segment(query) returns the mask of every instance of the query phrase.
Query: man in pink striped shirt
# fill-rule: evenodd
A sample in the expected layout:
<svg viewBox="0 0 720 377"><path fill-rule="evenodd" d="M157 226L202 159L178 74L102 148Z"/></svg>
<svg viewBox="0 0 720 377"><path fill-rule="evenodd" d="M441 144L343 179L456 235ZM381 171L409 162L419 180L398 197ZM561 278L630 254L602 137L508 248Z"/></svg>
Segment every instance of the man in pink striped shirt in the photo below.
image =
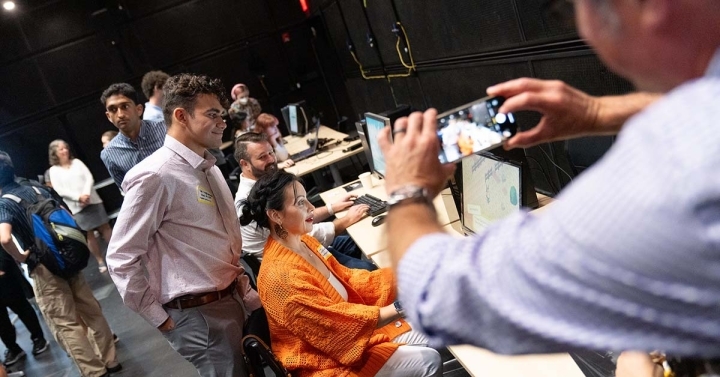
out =
<svg viewBox="0 0 720 377"><path fill-rule="evenodd" d="M225 126L222 116L228 103L221 82L204 76L181 74L170 78L166 83L163 107L165 118L171 120L164 146L130 170L122 183L126 196L108 249L107 260L110 273L126 305L138 313L161 331L174 349L197 368L201 376L246 376L240 348L244 322L249 313L260 306L256 292L251 290L239 261L241 254L241 236L231 194L212 156L206 149L219 147Z"/></svg>

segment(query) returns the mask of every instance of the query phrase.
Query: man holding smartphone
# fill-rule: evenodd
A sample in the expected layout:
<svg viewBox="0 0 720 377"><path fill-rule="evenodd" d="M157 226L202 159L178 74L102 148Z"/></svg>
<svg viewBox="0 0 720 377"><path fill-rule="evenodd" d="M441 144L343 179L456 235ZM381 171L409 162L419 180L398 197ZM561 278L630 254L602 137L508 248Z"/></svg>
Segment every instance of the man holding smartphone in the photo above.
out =
<svg viewBox="0 0 720 377"><path fill-rule="evenodd" d="M430 200L440 191L455 167L438 162L436 113L433 109L399 120L394 127L394 144L390 143L390 130L384 130L379 137L387 163L386 185L392 205L388 215L388 245L397 267L400 294L409 320L428 334L433 345L472 343L501 353L536 353L566 351L573 348L627 350L665 350L668 354L708 358L720 356L720 283L716 266L720 261L720 164L717 99L720 95L720 2L713 0L676 1L672 0L575 0L579 31L609 67L633 81L641 89L668 93L665 97L622 125L617 120L629 110L626 104L609 114L592 102L568 107L567 117L577 116L577 108L587 112L585 128L566 121L559 112L548 111L538 128L520 133L508 141L508 146L520 146L567 137L622 131L611 151L595 166L573 182L540 217L521 212L497 223L481 234L460 240L442 233ZM560 84L525 79L488 89L489 94L509 97L499 111L508 112L522 108L543 110L561 96L540 97L534 90L560 89ZM653 101L653 96L632 95L630 106ZM560 124L558 130L552 131L554 119Z"/></svg>

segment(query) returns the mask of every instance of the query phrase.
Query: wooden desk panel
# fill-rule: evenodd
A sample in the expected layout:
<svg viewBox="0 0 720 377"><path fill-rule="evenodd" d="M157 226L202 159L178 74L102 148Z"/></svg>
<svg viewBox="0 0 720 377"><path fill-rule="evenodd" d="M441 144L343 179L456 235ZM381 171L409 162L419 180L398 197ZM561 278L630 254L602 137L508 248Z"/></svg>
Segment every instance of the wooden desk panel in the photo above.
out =
<svg viewBox="0 0 720 377"><path fill-rule="evenodd" d="M467 345L459 345L447 347L472 376L477 377L495 376L512 377L585 377L573 359L567 354L532 355L512 356L499 355L478 347Z"/></svg>
<svg viewBox="0 0 720 377"><path fill-rule="evenodd" d="M331 147L314 156L298 162L293 166L285 169L285 170L298 176L303 176L330 165L349 157L363 152L362 147L348 152L343 152L348 146L361 143L360 141L346 142L341 141L348 135L329 128L325 126L321 126L318 136L322 138L331 138L342 142L340 144ZM303 137L289 136L285 138L288 142L285 146L290 154L298 153L308 148L307 140L314 137L314 133Z"/></svg>
<svg viewBox="0 0 720 377"><path fill-rule="evenodd" d="M375 227L372 226L372 217L367 217L347 228L349 234L364 253L369 257L383 250L387 249L386 226L385 224ZM435 198L433 202L438 214L438 220L441 225L446 225L459 220L458 214L451 196L448 190L444 190L442 194ZM384 181L373 178L374 187L367 191L362 187L351 192L359 196L368 193L384 201L387 197L384 186ZM320 194L322 199L327 203L331 203L335 202L348 193L344 188L339 187ZM336 217L341 218L346 215L346 210L336 214Z"/></svg>

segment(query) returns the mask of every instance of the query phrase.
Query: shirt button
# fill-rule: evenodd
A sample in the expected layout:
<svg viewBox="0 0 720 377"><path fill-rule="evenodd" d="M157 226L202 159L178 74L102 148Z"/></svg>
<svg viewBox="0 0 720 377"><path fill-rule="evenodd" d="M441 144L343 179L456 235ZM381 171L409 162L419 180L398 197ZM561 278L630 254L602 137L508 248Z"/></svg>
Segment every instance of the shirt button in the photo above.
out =
<svg viewBox="0 0 720 377"><path fill-rule="evenodd" d="M400 321L396 321L395 323L395 327L398 328L402 326L402 323Z"/></svg>

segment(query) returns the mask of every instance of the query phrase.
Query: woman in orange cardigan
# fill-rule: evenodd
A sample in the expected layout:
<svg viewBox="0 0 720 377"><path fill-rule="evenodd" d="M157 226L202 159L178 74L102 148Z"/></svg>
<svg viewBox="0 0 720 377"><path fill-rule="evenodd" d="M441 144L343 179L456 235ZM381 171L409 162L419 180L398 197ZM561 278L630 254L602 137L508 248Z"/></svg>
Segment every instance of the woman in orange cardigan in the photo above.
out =
<svg viewBox="0 0 720 377"><path fill-rule="evenodd" d="M347 268L339 264L319 242L307 234L312 228L314 207L306 197L306 192L296 176L281 170L259 180L254 186L243 208L241 224L257 221L258 226L271 229L271 234L265 246L263 260L258 278L258 291L268 317L272 349L284 366L297 377L382 376L430 377L442 375L441 360L437 351L427 347L427 339L421 334L413 331L402 318L402 309L394 305L396 286L395 277L390 269L380 269L372 272Z"/></svg>

